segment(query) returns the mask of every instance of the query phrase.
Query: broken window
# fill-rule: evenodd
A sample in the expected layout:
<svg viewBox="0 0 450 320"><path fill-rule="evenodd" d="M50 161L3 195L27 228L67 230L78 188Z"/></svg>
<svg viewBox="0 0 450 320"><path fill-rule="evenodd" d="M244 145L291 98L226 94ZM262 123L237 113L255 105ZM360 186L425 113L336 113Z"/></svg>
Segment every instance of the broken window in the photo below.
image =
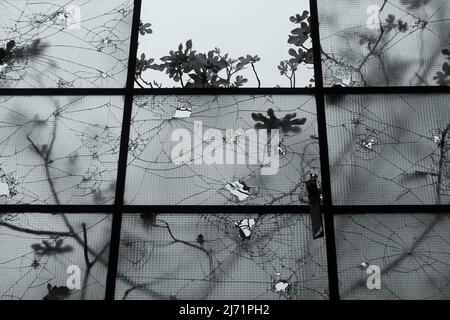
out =
<svg viewBox="0 0 450 320"><path fill-rule="evenodd" d="M393 94L391 95L371 95L357 96L353 95L329 98L327 104L328 137L333 198L336 204L449 204L450 168L449 160L450 142L450 115L448 111L450 95L429 95Z"/></svg>
<svg viewBox="0 0 450 320"><path fill-rule="evenodd" d="M418 214L389 214L384 213L367 215L357 214L347 214L335 216L337 254L340 285L341 299L415 299L434 300L447 299L450 295L450 288L448 280L449 248L448 230L450 221L448 215ZM381 290L369 290L367 284L370 273L367 269L373 265L380 267Z"/></svg>
<svg viewBox="0 0 450 320"><path fill-rule="evenodd" d="M270 204L297 205L309 203L304 182L311 174L320 174L319 144L317 138L317 128L314 99L309 96L141 96L135 99L131 124L130 149L128 160L125 200L129 204L182 204L201 205L209 204L236 205ZM279 143L273 146L274 152L268 157L266 144L270 145L274 140L266 139L266 132L259 129L272 128L279 131ZM265 127L254 119L254 114L260 113L264 117L268 110L275 110L274 120L267 122ZM180 112L180 105L190 112L189 118L175 116ZM267 175L261 169L265 165L274 167L275 174ZM263 157L274 159L271 164Z"/></svg>
<svg viewBox="0 0 450 320"><path fill-rule="evenodd" d="M330 5L328 0L318 0L322 56L325 85L331 87L335 86L344 87L391 86L430 86L449 85L450 71L446 63L450 46L448 30L450 25L448 18L450 11L450 3L445 0L423 1L411 1L407 0L385 1L381 0L345 1L336 5Z"/></svg>
<svg viewBox="0 0 450 320"><path fill-rule="evenodd" d="M146 225L138 215L130 214L124 215L119 256L119 266L116 299L238 299L293 299L328 299L327 281L327 266L325 252L325 244L323 240L313 240L308 216L292 214L225 214L216 213L203 215L191 214L158 214L151 225ZM202 235L202 243L198 243L198 235ZM279 273L279 279L272 278ZM245 242L241 235L247 236Z"/></svg>
<svg viewBox="0 0 450 320"><path fill-rule="evenodd" d="M78 300L82 299L95 300L104 299L108 262L109 246L112 217L104 214L75 214L59 213L55 215L39 213L1 213L0 218L0 227L2 231L0 235L0 271L2 275L0 279L0 300L7 300L63 300Z"/></svg>
<svg viewBox="0 0 450 320"><path fill-rule="evenodd" d="M126 0L112 0L99 5L97 1L86 1L78 0L62 3L57 1L37 2L21 0L13 2L3 2L0 6L0 87L19 88L82 88L109 87L120 88L124 87L127 74L131 26L133 11L133 2Z"/></svg>
<svg viewBox="0 0 450 320"><path fill-rule="evenodd" d="M2 121L0 127L0 147L2 151L0 157L0 203L5 204L111 204L114 200L123 105L123 97L88 96L37 96L29 97L1 96L0 101L0 117Z"/></svg>

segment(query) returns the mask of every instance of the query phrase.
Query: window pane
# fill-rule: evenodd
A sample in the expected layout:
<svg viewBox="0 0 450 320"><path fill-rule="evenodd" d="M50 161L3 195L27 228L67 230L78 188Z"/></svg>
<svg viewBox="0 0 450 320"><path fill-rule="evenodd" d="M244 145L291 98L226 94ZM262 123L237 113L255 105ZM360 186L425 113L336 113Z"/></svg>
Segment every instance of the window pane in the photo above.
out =
<svg viewBox="0 0 450 320"><path fill-rule="evenodd" d="M450 221L447 215L371 214L369 215L343 215L335 216L338 266L339 272L340 294L342 299L448 299L450 295L450 287L448 277L448 268L450 261L450 251L448 231L450 227ZM371 269L375 269L379 266L381 273L381 289L368 289L367 284ZM371 279L370 284L376 283Z"/></svg>
<svg viewBox="0 0 450 320"><path fill-rule="evenodd" d="M199 0L193 3L182 0L172 1L143 1L141 17L142 22L138 58L141 62L138 66L138 77L135 86L152 87L231 87L235 86L256 87L301 87L312 86L314 82L309 16L309 0L284 0L282 4L269 0L248 1L230 0L225 4L219 1ZM237 60L231 63L230 59Z"/></svg>
<svg viewBox="0 0 450 320"><path fill-rule="evenodd" d="M64 2L52 0L43 2L34 2L22 0L4 1L0 4L0 87L29 88L41 88L56 87L61 88L124 87L126 80L133 7L133 1L125 0L115 0L99 2L92 0L77 0Z"/></svg>
<svg viewBox="0 0 450 320"><path fill-rule="evenodd" d="M111 223L111 216L100 214L59 214L55 215L35 213L17 214L0 213L0 220L0 294L0 300L40 300L44 299L57 300L76 300L83 299L92 300L103 299L105 295L106 275L107 271ZM92 266L89 271L84 256L85 244L84 240L83 223L86 231L89 262Z"/></svg>
<svg viewBox="0 0 450 320"><path fill-rule="evenodd" d="M334 204L353 205L398 204L450 204L450 165L449 161L450 143L450 115L448 111L450 95L374 95L353 96L331 96L327 98L327 117L333 200Z"/></svg>
<svg viewBox="0 0 450 320"><path fill-rule="evenodd" d="M140 215L125 215L123 220L121 242L119 257L119 276L117 284L116 299L179 299L183 300L206 299L248 299L327 299L327 271L324 239L313 240L310 225L309 216L293 215L276 215L210 214L206 215L160 214L155 216L144 214Z"/></svg>
<svg viewBox="0 0 450 320"><path fill-rule="evenodd" d="M5 204L111 204L114 198L120 140L123 97L60 97L40 96L38 97L1 97L0 110L0 203Z"/></svg>
<svg viewBox="0 0 450 320"><path fill-rule="evenodd" d="M263 204L286 205L308 203L304 182L313 174L319 174L319 152L314 99L309 96L148 96L135 98L133 111L125 197L127 204L176 205L244 205Z"/></svg>
<svg viewBox="0 0 450 320"><path fill-rule="evenodd" d="M331 6L328 0L318 0L320 14L321 38L324 78L327 86L433 86L450 84L450 70L448 64L450 57L450 41L449 32L450 26L450 3L446 0L423 1L411 0L395 0L391 1L375 0L347 0Z"/></svg>

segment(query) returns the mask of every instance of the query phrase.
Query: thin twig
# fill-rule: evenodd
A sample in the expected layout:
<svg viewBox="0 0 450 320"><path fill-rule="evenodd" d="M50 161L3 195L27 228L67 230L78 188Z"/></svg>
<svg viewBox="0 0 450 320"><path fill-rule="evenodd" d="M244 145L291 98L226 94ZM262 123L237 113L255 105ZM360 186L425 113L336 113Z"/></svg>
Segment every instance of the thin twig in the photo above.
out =
<svg viewBox="0 0 450 320"><path fill-rule="evenodd" d="M253 62L251 62L251 64L252 68L257 80L258 84L258 88L262 87L261 86L261 82L255 67Z"/></svg>
<svg viewBox="0 0 450 320"><path fill-rule="evenodd" d="M0 226L3 226L12 230L25 233L36 235L58 236L63 237L75 237L74 233L70 232L63 232L44 230L37 230L21 227L2 221L0 221Z"/></svg>
<svg viewBox="0 0 450 320"><path fill-rule="evenodd" d="M82 223L83 234L84 246L83 244L85 262L88 270L89 269L92 267L92 266L89 260L88 249L87 233L86 228L86 224L84 223Z"/></svg>

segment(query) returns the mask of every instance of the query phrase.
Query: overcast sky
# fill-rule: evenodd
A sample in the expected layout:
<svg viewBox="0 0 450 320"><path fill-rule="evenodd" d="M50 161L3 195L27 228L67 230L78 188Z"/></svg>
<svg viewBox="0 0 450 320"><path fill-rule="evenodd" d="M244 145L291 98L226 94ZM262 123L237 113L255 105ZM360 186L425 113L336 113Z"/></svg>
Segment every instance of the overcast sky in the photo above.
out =
<svg viewBox="0 0 450 320"><path fill-rule="evenodd" d="M140 38L140 44L139 53L145 52L147 57L157 58L158 63L160 57L167 55L170 50L175 50L181 42L185 43L189 38L193 40L194 49L203 52L219 47L223 53L229 53L236 58L247 54L258 55L262 59L256 65L263 87L273 87L277 85L284 87L289 86L288 80L280 75L277 67L280 61L289 58L288 51L290 46L287 42L288 36L295 27L289 20L289 16L309 10L309 0L229 0L225 1L211 0L194 0L190 1L182 0L144 0L142 9L141 20L152 24L153 34ZM160 82L171 88L174 84L165 73L154 71L145 72L145 79ZM300 69L297 74L298 86L305 86L313 74L312 70ZM256 79L248 69L245 75L250 79L246 86L257 86Z"/></svg>

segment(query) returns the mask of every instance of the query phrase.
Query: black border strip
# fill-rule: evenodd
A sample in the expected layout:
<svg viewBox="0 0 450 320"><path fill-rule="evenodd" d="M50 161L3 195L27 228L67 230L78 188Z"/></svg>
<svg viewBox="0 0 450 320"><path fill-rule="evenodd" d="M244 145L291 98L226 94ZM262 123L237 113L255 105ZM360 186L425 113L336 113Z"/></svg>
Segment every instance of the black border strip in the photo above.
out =
<svg viewBox="0 0 450 320"><path fill-rule="evenodd" d="M334 229L334 221L333 212L331 211L332 201L329 160L325 106L322 66L320 44L319 19L318 9L316 0L310 0L311 34L312 38L314 61L315 86L316 90L315 97L316 101L319 142L322 186L323 204L322 208L323 210L325 225L325 231L327 258L328 279L329 285L329 296L331 301L339 300L338 272L336 252L336 247Z"/></svg>
<svg viewBox="0 0 450 320"><path fill-rule="evenodd" d="M108 270L106 284L105 300L115 300L115 291L118 266L122 219L122 212L124 201L124 194L126 178L126 173L128 157L129 139L132 114L133 98L131 87L132 89L134 85L139 35L139 30L142 0L134 0L133 16L128 66L127 83L127 89L130 89L125 97L125 102L122 126L118 168L116 190L115 206L111 232L110 253L108 263Z"/></svg>

